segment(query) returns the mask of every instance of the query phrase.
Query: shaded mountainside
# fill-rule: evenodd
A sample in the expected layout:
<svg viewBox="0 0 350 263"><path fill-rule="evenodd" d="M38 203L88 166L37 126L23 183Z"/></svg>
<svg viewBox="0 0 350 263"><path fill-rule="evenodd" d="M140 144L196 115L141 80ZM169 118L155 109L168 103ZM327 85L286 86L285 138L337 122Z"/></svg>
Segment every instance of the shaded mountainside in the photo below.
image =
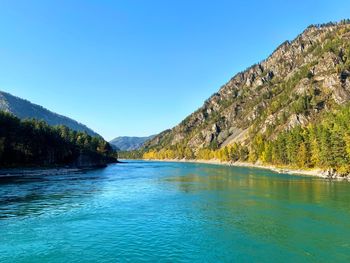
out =
<svg viewBox="0 0 350 263"><path fill-rule="evenodd" d="M55 113L50 111L39 105L34 104L28 101L12 95L8 93L0 91L0 110L10 113L16 116L21 119L25 119L32 118L39 120L43 120L50 125L64 125L74 130L79 131L86 132L92 136L101 136L86 126L74 120L64 116Z"/></svg>
<svg viewBox="0 0 350 263"><path fill-rule="evenodd" d="M139 137L123 136L117 137L114 139L110 141L110 144L118 150L123 151L137 150L138 149L143 146L144 143L149 140L153 138L156 135L150 135L152 136L144 137Z"/></svg>
<svg viewBox="0 0 350 263"><path fill-rule="evenodd" d="M89 167L104 166L108 163L115 162L114 153L109 143L99 136L93 137L84 132L78 132L63 126L50 126L45 122L32 119L28 120L22 120L9 113L0 111L0 168L6 167L25 166L46 166L67 165L77 167Z"/></svg>
<svg viewBox="0 0 350 263"><path fill-rule="evenodd" d="M266 146L267 142L275 142L281 134L292 133L296 128L307 129L308 125L321 123L326 113L338 111L346 106L350 99L350 28L349 21L343 21L339 23L330 23L323 25L311 25L293 41L287 41L280 45L267 59L237 74L206 101L203 106L189 116L178 125L170 130L165 131L146 143L142 150L146 157L187 158L202 158L203 152L224 149L239 148L239 158L248 159L253 162L264 161L261 155L269 151L264 147L270 147L273 151L273 146ZM286 164L297 164L291 160L277 161L276 152L267 162ZM310 144L305 136L296 143L297 148L304 142L307 151L311 151ZM316 163L305 166L318 166L329 167L335 164ZM328 128L331 134L334 124ZM315 143L321 143L317 137ZM346 125L341 128L346 129Z"/></svg>

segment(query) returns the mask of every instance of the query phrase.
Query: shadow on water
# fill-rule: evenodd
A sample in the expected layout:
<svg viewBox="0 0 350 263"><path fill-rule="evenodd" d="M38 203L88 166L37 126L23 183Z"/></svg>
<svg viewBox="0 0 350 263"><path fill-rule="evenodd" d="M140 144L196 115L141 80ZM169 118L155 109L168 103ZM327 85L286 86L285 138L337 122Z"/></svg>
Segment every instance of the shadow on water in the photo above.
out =
<svg viewBox="0 0 350 263"><path fill-rule="evenodd" d="M69 207L83 205L84 199L99 192L106 178L101 173L104 168L98 169L81 170L75 169L36 169L18 170L14 169L8 170L2 170L0 173L0 218L4 219L10 217L24 217L32 214L39 215L44 213L49 209L53 207L58 208L58 211L67 210Z"/></svg>

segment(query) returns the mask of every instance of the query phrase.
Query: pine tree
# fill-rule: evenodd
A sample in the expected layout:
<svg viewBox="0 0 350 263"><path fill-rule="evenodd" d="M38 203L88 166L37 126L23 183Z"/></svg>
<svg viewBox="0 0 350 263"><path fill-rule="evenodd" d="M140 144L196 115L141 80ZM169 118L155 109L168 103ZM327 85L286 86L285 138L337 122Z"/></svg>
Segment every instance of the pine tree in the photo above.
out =
<svg viewBox="0 0 350 263"><path fill-rule="evenodd" d="M270 142L265 142L264 149L263 154L262 152L261 160L265 163L271 163L272 161L273 150L272 143Z"/></svg>
<svg viewBox="0 0 350 263"><path fill-rule="evenodd" d="M308 154L306 146L304 142L302 142L299 147L299 149L297 159L297 163L298 167L304 168L308 166Z"/></svg>

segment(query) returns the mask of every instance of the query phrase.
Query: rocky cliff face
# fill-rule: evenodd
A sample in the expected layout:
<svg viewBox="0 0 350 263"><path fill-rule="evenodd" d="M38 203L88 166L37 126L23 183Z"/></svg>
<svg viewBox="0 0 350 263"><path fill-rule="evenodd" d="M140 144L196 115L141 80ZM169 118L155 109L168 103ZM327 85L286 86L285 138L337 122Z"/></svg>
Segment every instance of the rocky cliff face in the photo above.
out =
<svg viewBox="0 0 350 263"><path fill-rule="evenodd" d="M204 147L213 148L219 148L237 142L248 145L253 137L259 133L271 138L282 131L290 129L298 125L305 125L321 116L323 112L337 107L348 102L350 98L350 26L347 22L309 27L292 41L287 41L282 44L265 60L237 74L206 101L203 106L189 116L173 129L165 131L146 143L144 149L158 149L175 147L179 145L196 150Z"/></svg>

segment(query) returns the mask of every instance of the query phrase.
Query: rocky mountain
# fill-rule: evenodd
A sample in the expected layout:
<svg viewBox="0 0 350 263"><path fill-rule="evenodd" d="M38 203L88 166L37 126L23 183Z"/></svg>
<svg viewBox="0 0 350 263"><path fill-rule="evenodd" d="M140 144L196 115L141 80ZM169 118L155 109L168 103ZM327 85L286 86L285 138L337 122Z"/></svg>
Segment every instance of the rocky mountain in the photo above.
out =
<svg viewBox="0 0 350 263"><path fill-rule="evenodd" d="M123 151L127 151L136 150L143 146L144 143L149 140L153 138L156 135L150 135L152 136L144 137L135 137L125 136L117 137L114 139L110 141L110 144L118 150Z"/></svg>
<svg viewBox="0 0 350 263"><path fill-rule="evenodd" d="M64 116L55 113L50 111L39 105L34 104L28 101L12 95L6 92L0 91L0 110L10 113L16 116L21 119L25 119L32 118L39 120L43 120L50 125L64 125L74 130L79 131L83 131L87 132L90 136L101 136L86 126L74 120Z"/></svg>
<svg viewBox="0 0 350 263"><path fill-rule="evenodd" d="M201 149L219 149L235 143L249 146L257 135L263 135L266 140L273 140L281 133L292 129L297 126L303 127L322 118L324 113L345 105L350 99L350 28L349 21L343 21L339 23L331 23L320 25L311 25L292 41L285 41L266 59L237 74L225 84L202 105L198 110L191 114L175 127L159 134L145 144L143 151L156 151L181 148L189 149L195 154Z"/></svg>

